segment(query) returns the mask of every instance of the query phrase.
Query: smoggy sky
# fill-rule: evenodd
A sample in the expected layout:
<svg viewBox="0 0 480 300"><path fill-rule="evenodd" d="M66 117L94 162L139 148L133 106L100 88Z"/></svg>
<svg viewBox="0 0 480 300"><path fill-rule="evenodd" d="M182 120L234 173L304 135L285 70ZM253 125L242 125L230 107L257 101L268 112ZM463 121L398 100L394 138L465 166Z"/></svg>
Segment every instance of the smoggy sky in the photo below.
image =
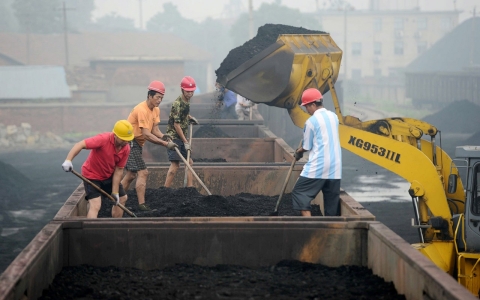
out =
<svg viewBox="0 0 480 300"><path fill-rule="evenodd" d="M248 10L248 0L139 0L95 0L96 9L93 15L95 19L111 12L114 12L119 15L130 18L135 20L136 27L139 27L140 14L140 2L142 6L142 17L144 26L148 19L158 12L163 10L163 4L169 2L174 3L184 17L198 21L202 21L208 17L215 18L221 18L229 16L228 7L231 2L237 2L239 7L234 10L240 12ZM463 12L460 16L460 21L471 17L476 4L477 6L477 15L479 15L480 5L478 0L373 0L387 3L392 8L396 7L400 9L406 6L418 4L421 10L454 10L454 7ZM315 11L317 4L320 9L330 7L330 0L281 0L281 4L289 7L298 9L303 12ZM370 0L350 0L349 3L356 9L368 9ZM252 0L254 11L263 3L271 3L276 0Z"/></svg>

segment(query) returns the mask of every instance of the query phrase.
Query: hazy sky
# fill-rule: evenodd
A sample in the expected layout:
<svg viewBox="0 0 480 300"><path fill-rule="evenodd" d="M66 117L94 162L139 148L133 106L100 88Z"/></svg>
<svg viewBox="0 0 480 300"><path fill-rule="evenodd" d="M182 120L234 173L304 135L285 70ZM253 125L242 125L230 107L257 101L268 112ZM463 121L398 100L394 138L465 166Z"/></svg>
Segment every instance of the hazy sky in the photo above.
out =
<svg viewBox="0 0 480 300"><path fill-rule="evenodd" d="M114 11L118 15L134 19L137 27L139 26L140 13L139 12L140 2L142 5L142 14L144 26L149 18L158 12L163 10L163 4L170 2L174 3L185 18L193 19L197 21L201 21L208 17L217 18L225 16L225 6L232 2L236 2L246 11L248 7L248 0L146 0L95 0L96 9L92 17L97 18ZM480 15L480 0L375 0L378 1L388 1L388 5L400 7L407 5L418 3L422 10L453 10L455 4L458 10L465 11L460 17L462 20L472 16L473 9L477 4L477 15ZM330 0L281 0L282 4L289 7L298 9L303 12L315 10L317 5L321 8L329 6ZM351 0L347 1L357 9L368 9L370 0ZM275 0L253 0L253 7L255 11L262 3L271 3Z"/></svg>

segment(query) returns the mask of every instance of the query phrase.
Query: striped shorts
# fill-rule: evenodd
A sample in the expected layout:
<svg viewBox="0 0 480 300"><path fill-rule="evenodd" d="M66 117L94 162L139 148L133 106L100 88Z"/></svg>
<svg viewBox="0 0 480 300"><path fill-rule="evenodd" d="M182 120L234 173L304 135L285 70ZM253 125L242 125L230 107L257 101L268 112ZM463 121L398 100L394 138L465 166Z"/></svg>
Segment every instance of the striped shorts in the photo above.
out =
<svg viewBox="0 0 480 300"><path fill-rule="evenodd" d="M143 149L135 140L135 139L130 142L130 154L128 158L126 166L126 170L133 172L136 172L140 170L144 170L147 169L147 168L142 156L142 149Z"/></svg>

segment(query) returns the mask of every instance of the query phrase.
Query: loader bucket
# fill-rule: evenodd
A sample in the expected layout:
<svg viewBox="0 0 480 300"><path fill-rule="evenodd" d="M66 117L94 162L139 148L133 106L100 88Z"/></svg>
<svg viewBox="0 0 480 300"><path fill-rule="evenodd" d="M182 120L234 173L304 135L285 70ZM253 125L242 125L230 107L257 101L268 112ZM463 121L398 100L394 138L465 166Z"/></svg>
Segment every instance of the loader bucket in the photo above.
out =
<svg viewBox="0 0 480 300"><path fill-rule="evenodd" d="M304 90L311 87L318 88L324 95L329 89L327 79L331 77L334 83L337 79L341 63L342 51L331 38L329 34L285 34L279 36L276 42L266 48L248 60L226 75L218 78L219 83L231 90L255 102L277 107L296 110Z"/></svg>

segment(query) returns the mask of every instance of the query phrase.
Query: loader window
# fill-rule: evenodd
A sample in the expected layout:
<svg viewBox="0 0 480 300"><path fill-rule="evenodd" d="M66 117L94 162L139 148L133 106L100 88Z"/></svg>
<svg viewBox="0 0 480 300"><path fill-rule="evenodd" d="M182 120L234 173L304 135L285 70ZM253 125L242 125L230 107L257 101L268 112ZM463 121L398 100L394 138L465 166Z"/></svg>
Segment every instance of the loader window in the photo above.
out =
<svg viewBox="0 0 480 300"><path fill-rule="evenodd" d="M395 18L394 23L394 29L399 30L403 30L404 28L404 22L403 18Z"/></svg>
<svg viewBox="0 0 480 300"><path fill-rule="evenodd" d="M480 166L478 163L475 167L474 180L474 186L472 190L472 213L476 215L480 215Z"/></svg>

